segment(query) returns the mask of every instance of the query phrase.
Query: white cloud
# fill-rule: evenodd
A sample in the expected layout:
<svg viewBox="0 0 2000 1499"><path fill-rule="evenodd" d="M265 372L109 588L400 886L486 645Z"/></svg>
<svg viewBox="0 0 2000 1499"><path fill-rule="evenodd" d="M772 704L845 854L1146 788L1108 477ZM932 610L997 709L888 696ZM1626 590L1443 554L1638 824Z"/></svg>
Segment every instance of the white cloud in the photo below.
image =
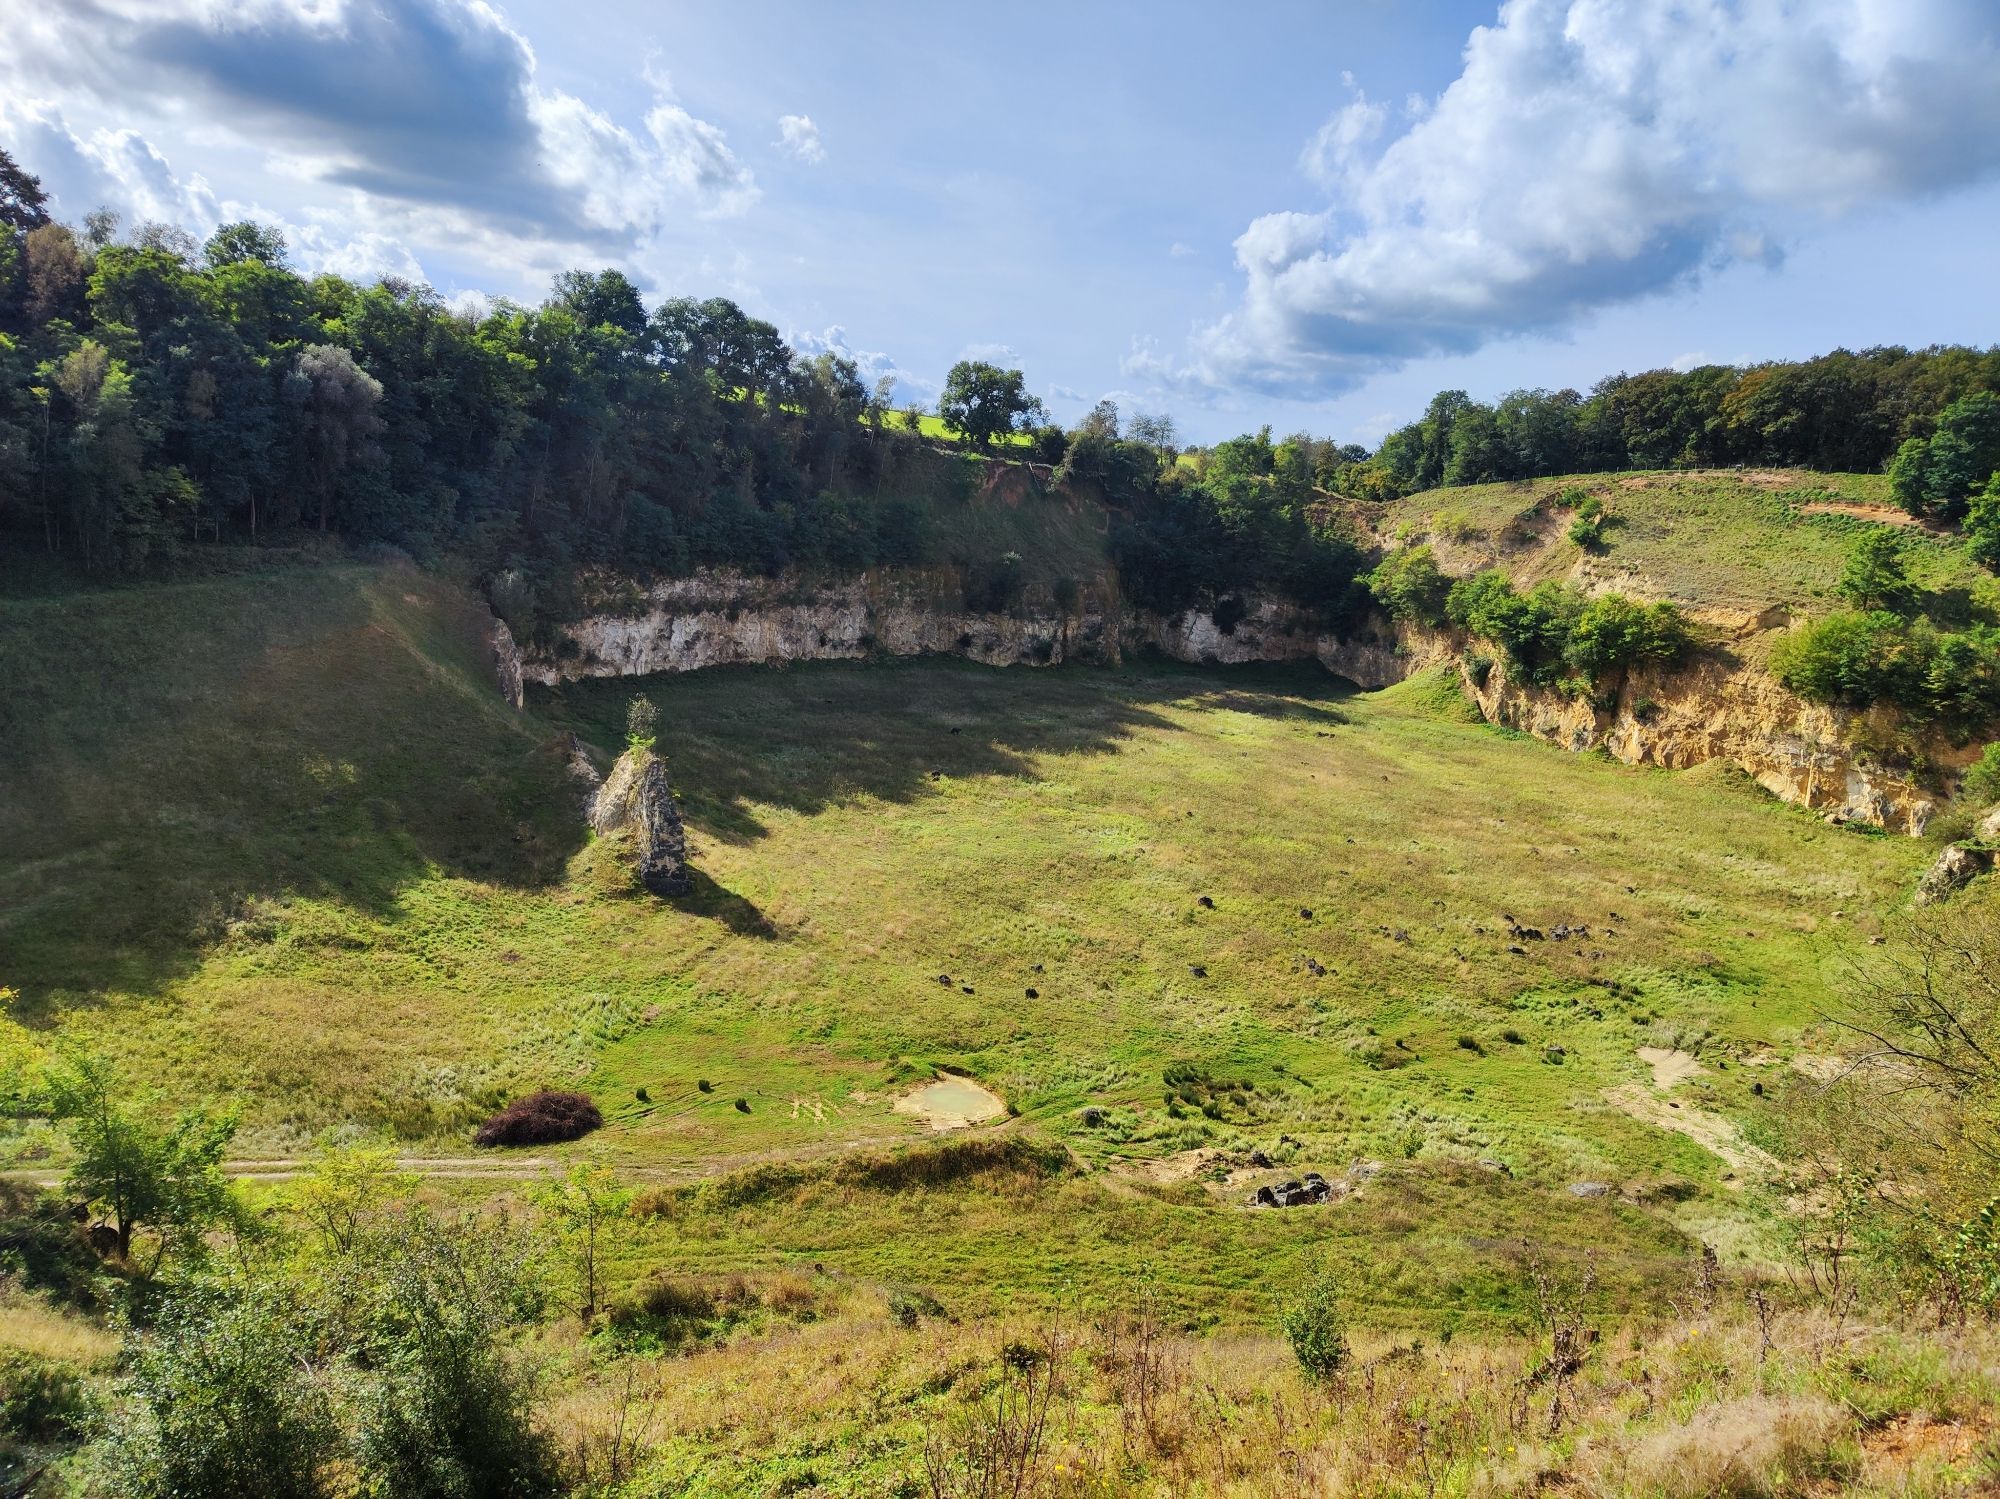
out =
<svg viewBox="0 0 2000 1499"><path fill-rule="evenodd" d="M1593 309L1671 287L1731 259L1771 263L1783 242L1847 212L1967 185L2000 167L2000 11L1988 0L1823 0L1806 7L1779 0L1506 0L1495 24L1472 32L1459 77L1418 117L1378 148L1387 112L1360 95L1334 113L1303 150L1301 164L1330 194L1325 208L1271 213L1253 221L1234 245L1245 283L1237 309L1196 335L1191 360L1170 370L1178 378L1304 394L1332 391L1413 357L1467 351L1499 336L1566 325ZM1162 374L1165 361L1139 350L1127 367Z"/></svg>
<svg viewBox="0 0 2000 1499"><path fill-rule="evenodd" d="M82 135L72 130L60 109L45 99L0 100L0 133L14 143L15 155L41 177L59 215L77 221L93 209L109 207L131 225L151 220L178 224L204 236L221 220L221 209L206 182L197 175L184 181L177 177L165 156L137 131L97 129Z"/></svg>
<svg viewBox="0 0 2000 1499"><path fill-rule="evenodd" d="M1370 101L1362 94L1329 118L1301 152L1300 166L1308 177L1326 187L1337 187L1354 168L1363 149L1381 134L1388 117L1387 107Z"/></svg>
<svg viewBox="0 0 2000 1499"><path fill-rule="evenodd" d="M808 164L817 164L824 161L826 155L817 127L809 117L804 115L784 115L778 120L780 146L797 159Z"/></svg>
<svg viewBox="0 0 2000 1499"><path fill-rule="evenodd" d="M735 158L722 132L673 101L663 71L646 64L655 97L639 128L629 128L577 96L542 84L533 50L486 0L68 0L15 19L13 0L0 0L9 9L10 46L0 60L0 93L74 118L143 116L199 122L199 136L213 145L256 152L273 169L346 194L344 213L368 234L470 248L500 263L535 267L566 262L578 253L630 254L682 217L740 214L759 197L753 174ZM135 195L147 172L136 157L124 167ZM22 153L31 171L53 170L32 148Z"/></svg>
<svg viewBox="0 0 2000 1499"><path fill-rule="evenodd" d="M861 351L853 347L846 329L839 325L832 325L820 332L790 332L786 340L801 354L809 357L824 352L830 352L851 360L856 364L864 382L872 388L880 378L889 377L894 383L891 394L892 401L899 404L913 400L928 401L942 388L939 382L926 380L902 369L889 354L878 351Z"/></svg>
<svg viewBox="0 0 2000 1499"><path fill-rule="evenodd" d="M1187 258L1193 256L1196 252L1192 246L1180 241L1175 241L1170 245L1168 253L1171 258Z"/></svg>

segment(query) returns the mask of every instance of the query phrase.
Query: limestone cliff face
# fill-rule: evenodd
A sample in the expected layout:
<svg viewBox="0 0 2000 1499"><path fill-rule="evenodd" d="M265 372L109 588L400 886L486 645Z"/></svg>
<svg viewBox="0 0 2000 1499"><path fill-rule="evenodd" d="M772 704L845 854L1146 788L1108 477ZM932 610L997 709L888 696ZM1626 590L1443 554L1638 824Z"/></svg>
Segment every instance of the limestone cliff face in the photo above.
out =
<svg viewBox="0 0 2000 1499"><path fill-rule="evenodd" d="M1467 686L1488 721L1513 727L1574 750L1602 748L1622 762L1683 769L1717 759L1738 767L1781 799L1823 813L1833 820L1860 822L1920 834L1937 809L1937 799L1908 773L1855 746L1856 731L1868 717L1812 705L1783 688L1758 663L1718 650L1672 672L1646 671L1629 674L1611 703L1582 701L1553 690L1513 681L1500 665L1476 683L1468 673Z"/></svg>
<svg viewBox="0 0 2000 1499"><path fill-rule="evenodd" d="M1130 606L1107 577L1085 582L1072 600L1060 604L1047 590L1029 590L1013 609L993 611L968 606L955 577L945 570L882 570L817 584L712 571L657 584L628 612L590 616L566 626L560 649L528 657L521 666L526 679L548 685L575 678L689 671L720 665L948 654L992 665L1051 665L1071 661L1117 663L1134 650L1151 649L1183 662L1205 664L1316 660L1365 687L1382 687L1408 673L1392 640L1353 643L1323 633L1304 612L1275 599L1250 598L1225 622L1202 610L1164 617Z"/></svg>
<svg viewBox="0 0 2000 1499"><path fill-rule="evenodd" d="M1142 649L1198 665L1312 660L1363 689L1380 689L1434 665L1455 664L1484 717L1577 751L1601 747L1623 762L1685 768L1716 759L1738 766L1779 797L1834 817L1920 833L1936 809L1936 800L1909 775L1854 746L1860 718L1807 704L1778 685L1761 666L1757 645L1783 618L1733 621L1739 639L1672 673L1631 673L1610 703L1596 704L1511 679L1501 665L1474 678L1461 642L1447 634L1381 622L1351 637L1327 634L1304 612L1278 599L1252 597L1235 602L1225 618L1197 609L1165 617L1131 606L1108 576L1090 580L1062 604L1046 591L1030 590L1005 612L971 607L950 570L882 570L821 583L709 572L654 585L629 612L591 616L568 625L560 649L528 656L520 665L525 679L550 685L574 678L687 671L720 665L947 654L998 666L1117 662Z"/></svg>

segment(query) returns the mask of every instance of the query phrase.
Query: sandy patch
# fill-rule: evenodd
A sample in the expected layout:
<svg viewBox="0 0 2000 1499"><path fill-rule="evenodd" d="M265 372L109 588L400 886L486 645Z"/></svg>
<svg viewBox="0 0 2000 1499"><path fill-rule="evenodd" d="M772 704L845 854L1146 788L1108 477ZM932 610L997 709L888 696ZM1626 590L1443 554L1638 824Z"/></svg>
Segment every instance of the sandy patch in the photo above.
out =
<svg viewBox="0 0 2000 1499"><path fill-rule="evenodd" d="M1796 1070L1819 1081L1829 1081L1845 1074L1851 1067L1849 1059L1836 1055L1799 1054L1792 1059L1791 1066Z"/></svg>
<svg viewBox="0 0 2000 1499"><path fill-rule="evenodd" d="M1775 1173L1778 1162L1760 1149L1744 1140L1735 1126L1721 1116L1688 1106L1677 1106L1641 1084L1629 1083L1604 1090L1603 1097L1615 1107L1646 1124L1680 1133L1704 1147L1738 1172ZM1741 1187L1738 1181L1724 1183L1733 1189Z"/></svg>
<svg viewBox="0 0 2000 1499"><path fill-rule="evenodd" d="M1696 1057L1682 1050L1645 1046L1637 1048L1637 1057L1652 1068L1654 1087L1667 1091L1702 1072Z"/></svg>
<svg viewBox="0 0 2000 1499"><path fill-rule="evenodd" d="M964 1076L948 1075L899 1097L893 1105L894 1111L923 1117L933 1130L942 1131L964 1128L1003 1115L1006 1108L1004 1100L979 1084Z"/></svg>

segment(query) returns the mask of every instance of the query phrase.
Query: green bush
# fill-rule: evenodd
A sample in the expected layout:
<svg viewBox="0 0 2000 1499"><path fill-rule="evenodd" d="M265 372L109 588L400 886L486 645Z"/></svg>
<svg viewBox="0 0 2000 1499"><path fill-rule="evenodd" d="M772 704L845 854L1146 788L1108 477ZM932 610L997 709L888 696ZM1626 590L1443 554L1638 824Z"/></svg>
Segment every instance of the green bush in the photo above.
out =
<svg viewBox="0 0 2000 1499"><path fill-rule="evenodd" d="M1389 553L1365 579L1372 594L1385 611L1397 619L1435 627L1445 622L1445 605L1452 583L1439 569L1429 545L1418 545Z"/></svg>
<svg viewBox="0 0 2000 1499"><path fill-rule="evenodd" d="M554 1451L533 1423L533 1385L503 1340L507 1327L531 1322L541 1309L534 1277L523 1245L490 1234L473 1219L447 1225L413 1212L392 1233L364 1350L367 1365L377 1373L362 1412L359 1453L368 1491L408 1499L454 1499L476 1494L501 1499L536 1499L561 1492Z"/></svg>
<svg viewBox="0 0 2000 1499"><path fill-rule="evenodd" d="M1968 549L1976 561L1995 571L2000 571L2000 471L1988 481L1982 492L1971 501L1964 523Z"/></svg>
<svg viewBox="0 0 2000 1499"><path fill-rule="evenodd" d="M1549 686L1568 676L1581 679L1585 696L1591 683L1613 672L1649 665L1676 665L1691 649L1692 639L1685 616L1672 604L1641 605L1614 593L1588 599L1572 585L1549 581L1522 595L1497 571L1486 571L1455 583L1446 598L1446 613L1452 624L1503 647L1515 670L1533 682Z"/></svg>
<svg viewBox="0 0 2000 1499"><path fill-rule="evenodd" d="M1982 806L2000 802L2000 743L1993 743L1986 746L1980 758L1963 773L1960 794L1963 799Z"/></svg>
<svg viewBox="0 0 2000 1499"><path fill-rule="evenodd" d="M90 1406L82 1378L74 1368L16 1349L0 1349L0 1436L39 1442L57 1441L80 1430L88 1420Z"/></svg>
<svg viewBox="0 0 2000 1499"><path fill-rule="evenodd" d="M1315 1259L1307 1261L1301 1283L1280 1311L1279 1325L1303 1373L1310 1379L1322 1383L1340 1372L1351 1358L1345 1334L1345 1320L1339 1304L1337 1281L1331 1271Z"/></svg>
<svg viewBox="0 0 2000 1499"><path fill-rule="evenodd" d="M1907 576L1899 536L1885 528L1869 531L1852 547L1836 589L1841 599L1860 610L1882 610L1901 615L1914 614L1923 598Z"/></svg>
<svg viewBox="0 0 2000 1499"><path fill-rule="evenodd" d="M1866 613L1842 612L1794 629L1781 639L1770 660L1773 673L1781 683L1809 701L1862 709L1882 703L1899 707L1916 722L1958 733L1972 732L2000 717L2000 629L1976 624L1955 632L1941 631L1925 619L1905 620L1883 609Z"/></svg>
<svg viewBox="0 0 2000 1499"><path fill-rule="evenodd" d="M342 1439L325 1389L300 1362L294 1334L272 1298L260 1295L234 1297L193 1293L169 1302L148 1338L135 1339L130 1348L133 1400L115 1421L107 1446L124 1493L168 1499L199 1495L220 1499L256 1499L279 1494L307 1499L336 1492L331 1469Z"/></svg>

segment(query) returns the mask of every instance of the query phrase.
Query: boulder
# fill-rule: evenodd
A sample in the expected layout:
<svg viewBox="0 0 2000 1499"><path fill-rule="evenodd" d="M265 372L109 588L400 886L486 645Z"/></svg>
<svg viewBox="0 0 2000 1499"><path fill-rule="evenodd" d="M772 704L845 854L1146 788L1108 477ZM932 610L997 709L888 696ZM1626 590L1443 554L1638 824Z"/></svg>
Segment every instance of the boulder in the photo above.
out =
<svg viewBox="0 0 2000 1499"><path fill-rule="evenodd" d="M647 748L633 748L620 757L594 798L590 824L601 837L630 831L635 846L639 879L652 894L669 897L685 895L691 887L684 828L670 782L666 762Z"/></svg>
<svg viewBox="0 0 2000 1499"><path fill-rule="evenodd" d="M1921 906L1940 902L1995 866L1995 850L1965 843L1956 843L1947 846L1920 881L1915 896L1915 902Z"/></svg>
<svg viewBox="0 0 2000 1499"><path fill-rule="evenodd" d="M1590 1181L1581 1181L1570 1185L1568 1191L1575 1197L1587 1199L1601 1198L1610 1195L1613 1189L1609 1183Z"/></svg>

